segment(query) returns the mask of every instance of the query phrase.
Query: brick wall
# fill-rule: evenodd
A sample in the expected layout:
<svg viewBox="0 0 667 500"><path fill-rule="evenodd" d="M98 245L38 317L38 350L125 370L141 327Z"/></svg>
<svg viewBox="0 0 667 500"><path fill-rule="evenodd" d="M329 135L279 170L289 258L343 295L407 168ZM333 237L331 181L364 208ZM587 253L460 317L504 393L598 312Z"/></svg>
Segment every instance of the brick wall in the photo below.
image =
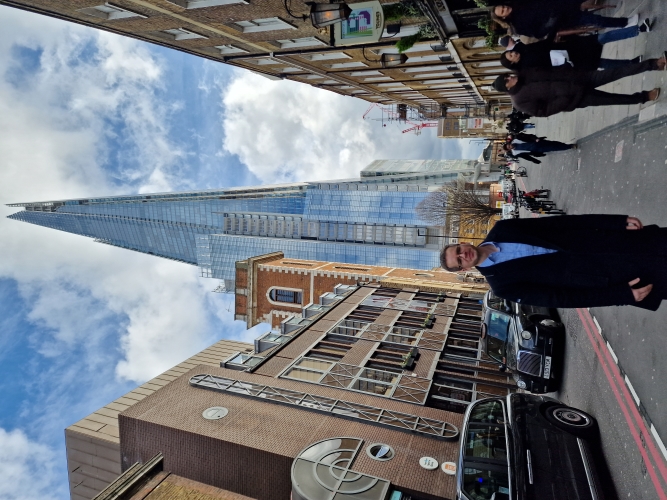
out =
<svg viewBox="0 0 667 500"><path fill-rule="evenodd" d="M456 461L459 444L307 410L227 393L222 394L189 386L188 379L198 373L207 373L266 384L268 377L205 366L194 369L167 387L121 414L121 450L124 468L137 461L144 461L161 451L164 456L164 468L177 475L261 500L288 499L291 490L290 469L293 460L302 449L319 440L341 436L357 437L364 440L364 447L377 442L389 444L396 452L395 458L386 462L376 462L360 452L353 465L354 470L388 479L396 487L420 493L423 499L453 498L455 494L455 479L439 470L426 471L417 464L421 456L431 456L440 461ZM271 385L379 407L447 420L457 426L461 425L461 415L358 393L281 379L270 379ZM210 421L202 418L201 412L210 406L225 406L230 412L224 419Z"/></svg>

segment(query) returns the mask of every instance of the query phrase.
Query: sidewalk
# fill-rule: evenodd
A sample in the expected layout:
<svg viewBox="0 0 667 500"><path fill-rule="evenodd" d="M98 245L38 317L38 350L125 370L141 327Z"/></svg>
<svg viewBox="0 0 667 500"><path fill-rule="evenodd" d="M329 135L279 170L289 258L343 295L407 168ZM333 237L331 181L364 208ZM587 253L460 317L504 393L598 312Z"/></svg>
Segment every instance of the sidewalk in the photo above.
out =
<svg viewBox="0 0 667 500"><path fill-rule="evenodd" d="M536 125L536 134L567 143L572 143L623 121L633 119L640 123L667 115L667 71L653 71L620 80L600 88L608 92L631 93L641 90L650 90L658 86L662 89L660 99L655 103L648 103L643 105L592 107L581 109L566 113L562 113L546 118L535 118L531 119ZM627 0L618 0L616 9L598 11L603 15L618 17L640 14L640 21L647 17L654 20L653 30L649 33L640 33L638 37L604 45L603 57L617 59L629 59L642 55L644 59L660 57L663 50L667 50L667 2ZM614 0L607 1L613 4Z"/></svg>

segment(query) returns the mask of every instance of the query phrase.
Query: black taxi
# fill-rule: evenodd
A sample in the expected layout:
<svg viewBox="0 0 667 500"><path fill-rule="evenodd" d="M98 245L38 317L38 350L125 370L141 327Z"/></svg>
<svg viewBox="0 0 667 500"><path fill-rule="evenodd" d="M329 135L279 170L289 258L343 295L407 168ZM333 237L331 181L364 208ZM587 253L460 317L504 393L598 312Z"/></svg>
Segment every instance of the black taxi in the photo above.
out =
<svg viewBox="0 0 667 500"><path fill-rule="evenodd" d="M468 407L464 419L457 475L457 500L598 500L604 497L595 468L590 441L596 434L597 423L593 417L580 410L566 406L552 398L524 393L516 393L503 398L491 398L479 400Z"/></svg>
<svg viewBox="0 0 667 500"><path fill-rule="evenodd" d="M551 309L520 304L497 297L489 290L484 299L482 315L483 319L481 335L483 349L488 356L498 362L501 372L510 369L519 388L538 394L555 391L560 383L559 371L562 366L565 341L565 329L556 311Z"/></svg>

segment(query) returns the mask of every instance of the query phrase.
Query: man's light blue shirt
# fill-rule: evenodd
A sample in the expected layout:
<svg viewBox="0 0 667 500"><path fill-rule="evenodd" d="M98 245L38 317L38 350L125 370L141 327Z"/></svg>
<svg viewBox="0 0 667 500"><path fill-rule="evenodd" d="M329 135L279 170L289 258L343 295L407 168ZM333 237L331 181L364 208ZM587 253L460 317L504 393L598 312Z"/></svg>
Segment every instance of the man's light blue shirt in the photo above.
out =
<svg viewBox="0 0 667 500"><path fill-rule="evenodd" d="M475 267L488 267L500 263L520 258L552 253L556 252L556 250L524 244L514 243L505 243L485 242L480 246L491 245L499 249L498 251L490 254L484 261Z"/></svg>

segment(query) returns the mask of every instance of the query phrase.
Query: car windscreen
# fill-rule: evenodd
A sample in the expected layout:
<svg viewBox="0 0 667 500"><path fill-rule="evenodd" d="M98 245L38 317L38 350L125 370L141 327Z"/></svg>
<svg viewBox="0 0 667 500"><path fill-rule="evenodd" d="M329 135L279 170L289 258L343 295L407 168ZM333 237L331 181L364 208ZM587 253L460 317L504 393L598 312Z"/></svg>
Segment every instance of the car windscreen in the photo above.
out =
<svg viewBox="0 0 667 500"><path fill-rule="evenodd" d="M502 362L502 358L505 357L506 350L505 348L509 332L510 322L510 316L503 314L489 311L487 315L487 330L486 334L487 348L487 354L497 361Z"/></svg>
<svg viewBox="0 0 667 500"><path fill-rule="evenodd" d="M509 302L494 295L493 292L488 292L487 299L487 306L492 309L503 312L511 313L512 311L511 307L509 304Z"/></svg>

